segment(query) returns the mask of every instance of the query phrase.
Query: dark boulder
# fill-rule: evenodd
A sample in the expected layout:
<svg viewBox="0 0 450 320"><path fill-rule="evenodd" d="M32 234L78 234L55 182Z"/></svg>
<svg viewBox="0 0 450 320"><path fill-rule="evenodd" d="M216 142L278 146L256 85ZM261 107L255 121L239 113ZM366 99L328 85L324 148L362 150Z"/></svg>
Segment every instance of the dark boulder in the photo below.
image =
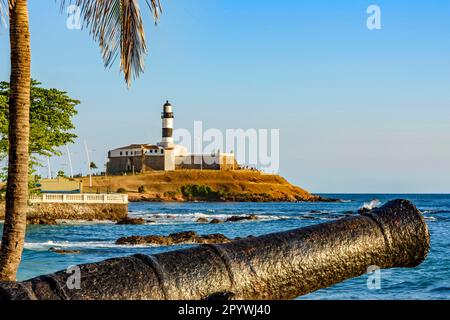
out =
<svg viewBox="0 0 450 320"><path fill-rule="evenodd" d="M222 234L209 234L211 235L206 235L202 236L197 239L198 243L206 244L221 243L227 243L231 240Z"/></svg>
<svg viewBox="0 0 450 320"><path fill-rule="evenodd" d="M82 253L78 250L70 250L58 249L53 247L49 249L49 251L59 254L79 254Z"/></svg>
<svg viewBox="0 0 450 320"><path fill-rule="evenodd" d="M142 218L137 218L125 217L125 218L118 220L117 223L119 225L142 225L146 223L146 221Z"/></svg>
<svg viewBox="0 0 450 320"><path fill-rule="evenodd" d="M373 210L365 207L363 207L359 209L358 212L359 213L361 214L370 212Z"/></svg>
<svg viewBox="0 0 450 320"><path fill-rule="evenodd" d="M202 244L225 243L232 241L225 236L221 234L199 235L193 231L185 231L187 232L174 233L167 236L152 235L144 236L135 236L125 237L119 238L116 242L116 244L123 245L137 245L150 244L162 246L166 246L182 244Z"/></svg>
<svg viewBox="0 0 450 320"><path fill-rule="evenodd" d="M258 217L256 215L252 214L253 215L245 216L233 216L227 219L225 222L231 222L248 221L253 221L258 220Z"/></svg>
<svg viewBox="0 0 450 320"><path fill-rule="evenodd" d="M27 220L27 224L32 225L57 225L57 223L56 219L43 217L28 217Z"/></svg>

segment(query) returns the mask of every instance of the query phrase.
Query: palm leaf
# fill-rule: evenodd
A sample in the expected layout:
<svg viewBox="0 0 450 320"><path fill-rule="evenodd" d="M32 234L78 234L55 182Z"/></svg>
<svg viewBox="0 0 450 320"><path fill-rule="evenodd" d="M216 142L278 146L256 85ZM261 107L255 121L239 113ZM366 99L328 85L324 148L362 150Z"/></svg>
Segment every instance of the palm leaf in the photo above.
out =
<svg viewBox="0 0 450 320"><path fill-rule="evenodd" d="M7 27L7 23L6 21L8 17L9 13L9 9L13 7L15 5L15 1L17 0L0 0L0 28L2 25L6 28Z"/></svg>
<svg viewBox="0 0 450 320"><path fill-rule="evenodd" d="M7 10L6 9L6 0L0 0L0 20L4 25L5 23L5 19Z"/></svg>
<svg viewBox="0 0 450 320"><path fill-rule="evenodd" d="M120 57L120 68L124 75L125 80L128 86L131 86L131 81L139 76L144 70L144 60L147 50L145 35L141 12L138 0L62 0L63 7L67 4L75 4L80 8L83 27L88 28L91 35L95 41L99 44L105 67L111 66L119 55ZM161 11L160 0L145 0L156 22L159 18Z"/></svg>

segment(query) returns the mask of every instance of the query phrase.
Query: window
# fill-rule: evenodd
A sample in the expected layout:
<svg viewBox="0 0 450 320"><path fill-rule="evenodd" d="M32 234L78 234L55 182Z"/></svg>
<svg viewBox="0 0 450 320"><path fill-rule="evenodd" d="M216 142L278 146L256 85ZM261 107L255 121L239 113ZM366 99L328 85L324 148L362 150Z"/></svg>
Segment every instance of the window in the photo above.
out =
<svg viewBox="0 0 450 320"><path fill-rule="evenodd" d="M120 156L124 155L123 154L122 150L120 153Z"/></svg>
<svg viewBox="0 0 450 320"><path fill-rule="evenodd" d="M128 151L126 151L126 155L128 156Z"/></svg>
<svg viewBox="0 0 450 320"><path fill-rule="evenodd" d="M161 154L165 153L164 152L163 148L162 150L161 148Z"/></svg>

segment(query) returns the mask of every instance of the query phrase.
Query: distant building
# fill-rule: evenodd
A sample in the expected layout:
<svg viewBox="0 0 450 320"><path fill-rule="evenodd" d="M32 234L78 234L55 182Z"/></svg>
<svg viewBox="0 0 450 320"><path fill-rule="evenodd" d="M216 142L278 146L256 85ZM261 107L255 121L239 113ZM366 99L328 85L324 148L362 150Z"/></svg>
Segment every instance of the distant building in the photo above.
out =
<svg viewBox="0 0 450 320"><path fill-rule="evenodd" d="M155 170L166 171L172 171L180 169L197 169L220 170L231 170L235 169L237 165L234 154L217 153L208 155L195 155L189 154L187 148L181 145L174 144L173 135L174 114L172 105L168 101L164 104L162 115L162 141L156 145L150 144L133 144L108 151L107 174L122 174L128 172L143 172Z"/></svg>

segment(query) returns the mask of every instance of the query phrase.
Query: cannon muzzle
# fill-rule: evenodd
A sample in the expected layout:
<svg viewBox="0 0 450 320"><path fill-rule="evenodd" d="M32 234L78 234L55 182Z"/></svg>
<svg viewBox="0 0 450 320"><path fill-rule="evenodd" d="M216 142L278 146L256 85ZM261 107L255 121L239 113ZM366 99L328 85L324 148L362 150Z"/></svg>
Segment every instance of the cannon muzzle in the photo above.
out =
<svg viewBox="0 0 450 320"><path fill-rule="evenodd" d="M93 299L97 300L120 299L174 299L178 300L193 299L291 299L366 273L369 266L376 266L380 268L415 267L425 259L430 245L429 231L423 217L413 204L406 200L396 200L370 212L348 217L335 221L283 232L216 245L210 244L148 256L140 254L80 266L80 288L73 287L74 273L63 271L15 283L0 283L0 299Z"/></svg>

